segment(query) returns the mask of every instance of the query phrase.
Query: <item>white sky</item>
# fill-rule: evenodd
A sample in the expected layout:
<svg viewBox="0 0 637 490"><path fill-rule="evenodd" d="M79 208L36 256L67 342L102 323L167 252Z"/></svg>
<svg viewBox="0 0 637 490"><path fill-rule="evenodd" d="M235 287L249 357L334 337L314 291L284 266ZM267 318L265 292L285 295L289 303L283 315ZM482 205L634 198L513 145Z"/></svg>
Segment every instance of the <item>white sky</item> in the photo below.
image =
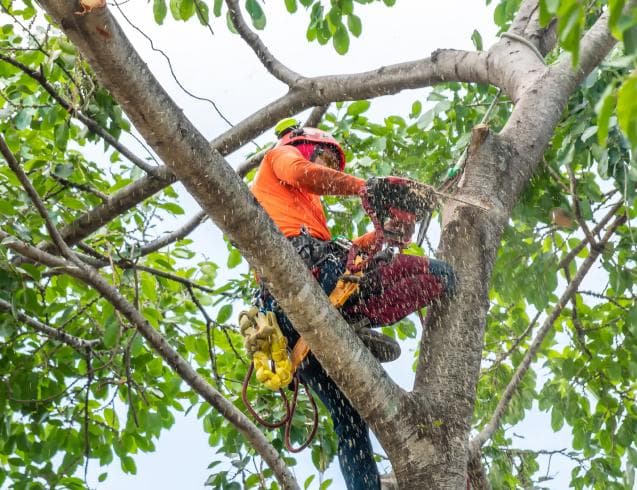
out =
<svg viewBox="0 0 637 490"><path fill-rule="evenodd" d="M363 19L363 34L359 39L351 37L350 50L346 56L340 56L328 45L308 44L305 37L308 18L301 5L295 16L286 13L282 0L268 0L266 10L268 21L266 30L258 33L275 56L292 69L305 75L363 72L380 66L426 57L437 48L474 49L470 37L474 29L480 30L486 48L495 40L496 29L492 20L492 10L479 0L447 0L443 1L399 0L392 9L379 2L369 5L355 4L355 12ZM184 86L196 95L211 98L232 122L236 123L286 92L286 87L267 73L248 46L237 36L227 30L224 17L213 20L214 37L194 19L186 23L173 21L169 14L164 26L157 26L152 19L152 2L132 0L122 6L126 16L152 38L156 46L170 57L176 74ZM126 490L191 489L201 488L210 471L206 468L214 458L214 450L209 447L206 436L193 412L187 417L178 417L176 425L159 439L156 453L136 455L138 475L124 475L115 461L108 469L109 476L105 483L97 484L97 476L104 471L93 459L90 464L89 482L94 488ZM183 93L174 82L164 58L150 49L148 42L132 29L111 4L110 9L118 16L129 37L164 86L200 130L211 139L228 128L208 103L194 100ZM425 98L429 89L420 89L374 100L368 115L378 119L391 114L408 115L413 101ZM561 440L549 430L537 430L537 424L548 427L548 417L538 415L516 431L525 435L526 439L520 446L529 448L568 447L568 441ZM215 226L207 222L192 235L194 242L210 246L201 253L225 264L226 249ZM411 369L413 346L405 346L401 359L387 366L389 373L407 389L414 377ZM295 468L300 484L315 471L309 462L309 451L305 451L300 464ZM335 479L334 489L344 488L336 462L325 477ZM559 473L564 477L551 483L552 488L566 488L570 469ZM190 212L196 208L191 198L184 194L183 201ZM238 163L246 151L230 156L229 161ZM258 140L265 143L274 137L268 133ZM554 459L551 474L561 461ZM310 488L317 488L318 477ZM434 242L439 238L431 235Z"/></svg>

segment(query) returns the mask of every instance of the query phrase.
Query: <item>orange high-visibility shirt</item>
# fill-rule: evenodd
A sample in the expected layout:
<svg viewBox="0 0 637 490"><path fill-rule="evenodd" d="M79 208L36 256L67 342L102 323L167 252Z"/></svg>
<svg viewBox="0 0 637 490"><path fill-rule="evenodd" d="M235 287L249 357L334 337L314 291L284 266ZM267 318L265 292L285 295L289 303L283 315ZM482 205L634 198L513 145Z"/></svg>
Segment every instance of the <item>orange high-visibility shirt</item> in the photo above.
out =
<svg viewBox="0 0 637 490"><path fill-rule="evenodd" d="M286 145L272 149L265 154L251 189L256 198L285 236L290 237L299 235L302 227L306 228L311 236L324 240L330 240L331 236L319 196L324 195L356 195L365 184L364 180L306 160L294 146Z"/></svg>

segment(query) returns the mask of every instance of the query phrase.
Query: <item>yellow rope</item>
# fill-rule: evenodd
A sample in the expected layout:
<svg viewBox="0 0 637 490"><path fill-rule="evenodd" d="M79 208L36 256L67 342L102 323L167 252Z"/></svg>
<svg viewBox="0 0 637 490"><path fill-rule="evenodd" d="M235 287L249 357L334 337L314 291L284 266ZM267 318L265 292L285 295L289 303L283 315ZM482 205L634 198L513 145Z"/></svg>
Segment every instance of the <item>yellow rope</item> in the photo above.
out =
<svg viewBox="0 0 637 490"><path fill-rule="evenodd" d="M257 379L269 389L276 391L292 382L292 368L287 352L287 341L280 329L274 313L270 311L265 313L259 311L255 306L246 311L241 312L239 319L240 330L244 337L246 350L252 358L254 365ZM271 368L271 360L274 364L274 372Z"/></svg>

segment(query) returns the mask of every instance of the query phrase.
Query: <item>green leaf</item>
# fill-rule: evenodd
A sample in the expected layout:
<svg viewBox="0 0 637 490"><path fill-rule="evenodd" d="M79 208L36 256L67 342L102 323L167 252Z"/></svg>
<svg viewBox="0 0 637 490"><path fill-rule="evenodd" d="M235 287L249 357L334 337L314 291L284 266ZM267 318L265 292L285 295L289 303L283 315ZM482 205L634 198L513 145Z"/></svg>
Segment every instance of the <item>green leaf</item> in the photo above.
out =
<svg viewBox="0 0 637 490"><path fill-rule="evenodd" d="M385 5L390 7L395 5L396 1L397 0L384 0L382 1L386 4Z"/></svg>
<svg viewBox="0 0 637 490"><path fill-rule="evenodd" d="M333 481L332 479L328 479L324 481L320 484L319 490L327 490L332 483Z"/></svg>
<svg viewBox="0 0 637 490"><path fill-rule="evenodd" d="M223 324L229 320L232 315L233 310L233 306L230 304L226 304L221 307L217 315L216 322L220 324Z"/></svg>
<svg viewBox="0 0 637 490"><path fill-rule="evenodd" d="M61 150L65 150L68 142L69 136L69 124L66 122L62 122L56 126L54 135L55 137L55 144L57 148Z"/></svg>
<svg viewBox="0 0 637 490"><path fill-rule="evenodd" d="M315 478L315 475L311 475L305 480L303 489L304 488L306 490L308 489L312 482Z"/></svg>
<svg viewBox="0 0 637 490"><path fill-rule="evenodd" d="M22 130L26 129L30 125L32 117L32 113L30 109L23 109L15 116L14 123L17 130Z"/></svg>
<svg viewBox="0 0 637 490"><path fill-rule="evenodd" d="M65 179L69 177L73 174L74 168L73 164L69 163L64 163L62 164L56 164L53 170L53 174L57 176Z"/></svg>
<svg viewBox="0 0 637 490"><path fill-rule="evenodd" d="M214 0L213 9L213 13L216 17L220 17L222 12L223 0Z"/></svg>
<svg viewBox="0 0 637 490"><path fill-rule="evenodd" d="M297 4L296 0L285 0L285 5L287 10L291 13L295 13L297 10Z"/></svg>
<svg viewBox="0 0 637 490"><path fill-rule="evenodd" d="M226 14L226 22L227 26L231 33L238 34L238 32L235 27L234 25L231 17L229 11L227 11Z"/></svg>
<svg viewBox="0 0 637 490"><path fill-rule="evenodd" d="M622 85L619 89L617 95L617 112L618 122L620 127L631 143L633 149L637 149L637 75L631 75Z"/></svg>
<svg viewBox="0 0 637 490"><path fill-rule="evenodd" d="M108 318L108 321L104 327L104 331L103 342L105 348L111 348L115 346L120 332L120 327L119 323L114 315Z"/></svg>
<svg viewBox="0 0 637 490"><path fill-rule="evenodd" d="M617 28L618 24L618 20L620 19L623 8L624 8L625 0L609 0L608 4L610 13L608 23L612 33L619 40L621 40L620 30Z"/></svg>
<svg viewBox="0 0 637 490"><path fill-rule="evenodd" d="M366 100L361 100L352 103L348 106L347 110L347 114L355 117L367 111L372 103Z"/></svg>
<svg viewBox="0 0 637 490"><path fill-rule="evenodd" d="M181 19L185 21L191 18L195 13L195 7L194 0L180 0L180 4L179 7Z"/></svg>
<svg viewBox="0 0 637 490"><path fill-rule="evenodd" d="M227 262L227 266L231 269L237 266L241 263L242 259L242 257L238 249L234 248L230 251Z"/></svg>
<svg viewBox="0 0 637 490"><path fill-rule="evenodd" d="M198 19L202 25L209 25L209 9L206 3L200 0L194 0L195 9L196 13Z"/></svg>
<svg viewBox="0 0 637 490"><path fill-rule="evenodd" d="M482 37L478 30L474 30L471 36L471 39L476 49L476 50L481 51L483 50L483 42Z"/></svg>
<svg viewBox="0 0 637 490"><path fill-rule="evenodd" d="M597 130L598 142L601 146L605 147L607 143L609 128L609 122L615 108L616 102L616 96L614 92L614 86L611 84L606 88L595 107L595 111L597 114Z"/></svg>
<svg viewBox="0 0 637 490"><path fill-rule="evenodd" d="M409 117L413 119L417 117L421 114L422 110L422 103L419 101L415 101L412 105L411 112L409 116Z"/></svg>
<svg viewBox="0 0 637 490"><path fill-rule="evenodd" d="M553 406L551 413L551 427L554 432L558 432L562 428L564 423L564 419L563 415L561 411L557 406Z"/></svg>
<svg viewBox="0 0 637 490"><path fill-rule="evenodd" d="M623 35L622 35L624 46L624 51L626 55L634 55L637 51L637 25L634 25L623 31Z"/></svg>
<svg viewBox="0 0 637 490"><path fill-rule="evenodd" d="M362 32L362 23L359 17L354 14L349 14L347 17L347 24L350 31L355 37L359 37Z"/></svg>
<svg viewBox="0 0 637 490"><path fill-rule="evenodd" d="M264 29L266 22L266 17L264 12L260 5L258 0L246 0L246 9L251 17L253 26L257 29L260 30Z"/></svg>
<svg viewBox="0 0 637 490"><path fill-rule="evenodd" d="M167 6L165 0L153 0L153 12L154 18L157 24L161 25L165 19L167 12Z"/></svg>
<svg viewBox="0 0 637 490"><path fill-rule="evenodd" d="M171 14L175 20L181 20L181 16L180 7L181 0L169 0L169 5Z"/></svg>
<svg viewBox="0 0 637 490"><path fill-rule="evenodd" d="M349 35L347 30L341 22L337 27L333 35L333 44L336 51L341 55L346 54L349 48Z"/></svg>

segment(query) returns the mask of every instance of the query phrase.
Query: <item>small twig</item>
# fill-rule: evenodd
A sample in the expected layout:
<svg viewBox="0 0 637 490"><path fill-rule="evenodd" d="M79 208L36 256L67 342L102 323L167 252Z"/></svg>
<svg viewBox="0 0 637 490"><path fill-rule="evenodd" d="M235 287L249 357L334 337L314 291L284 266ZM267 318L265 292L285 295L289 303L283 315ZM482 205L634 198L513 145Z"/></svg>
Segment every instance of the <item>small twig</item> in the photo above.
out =
<svg viewBox="0 0 637 490"><path fill-rule="evenodd" d="M145 256L162 248L184 238L188 235L208 218L204 211L199 211L195 216L183 225L167 235L160 237L140 247L139 255L140 257Z"/></svg>
<svg viewBox="0 0 637 490"><path fill-rule="evenodd" d="M83 353L100 344L101 340L86 340L71 335L60 329L54 328L41 322L40 321L14 309L10 303L0 298L0 311L15 315L18 320L51 339L61 342Z"/></svg>
<svg viewBox="0 0 637 490"><path fill-rule="evenodd" d="M569 252L558 264L557 269L562 269L570 264L570 263L588 243L588 238L584 238L580 243ZM611 210L602 219L599 223L592 231L592 235L597 235L606 225L619 209L621 209L623 205L623 201L617 203L611 207Z"/></svg>
<svg viewBox="0 0 637 490"><path fill-rule="evenodd" d="M65 178L60 177L52 173L51 172L51 177L55 180L66 186L78 189L94 195L105 201L109 199L108 195L88 185L84 184L75 183Z"/></svg>
<svg viewBox="0 0 637 490"><path fill-rule="evenodd" d="M266 46L261 40L248 26L242 16L239 5L237 0L226 0L231 21L239 34L255 53L267 70L276 78L290 87L296 84L302 76L288 68L273 56Z"/></svg>
<svg viewBox="0 0 637 490"><path fill-rule="evenodd" d="M87 376L86 391L84 409L84 444L85 446L84 451L85 455L84 476L84 480L87 485L87 477L90 454L89 413L90 389L92 381L93 375L91 363L91 352L89 349L86 354L87 372Z"/></svg>
<svg viewBox="0 0 637 490"><path fill-rule="evenodd" d="M198 299L193 290L191 286L187 286L187 290L193 302L199 310L203 316L205 320L206 324L206 334L208 349L209 358L211 363L211 368L215 379L218 385L220 384L219 379L219 375L217 368L216 358L211 340L211 326L213 321L203 306Z"/></svg>
<svg viewBox="0 0 637 490"><path fill-rule="evenodd" d="M131 359L130 352L133 340L137 334L137 330L133 334L124 351L124 361L126 373L126 379L128 395L128 400L129 406L133 419L135 426L139 428L139 423L137 415L137 411L132 397L133 391L132 381Z"/></svg>
<svg viewBox="0 0 637 490"><path fill-rule="evenodd" d="M550 164L543 157L542 162L547 170L555 180L565 193L569 193L569 195L571 191L567 185L562 181L562 177L558 174L558 172L554 170Z"/></svg>
<svg viewBox="0 0 637 490"><path fill-rule="evenodd" d="M96 269L110 265L114 270L116 266L122 269L135 270L149 273L153 275L174 281L184 285L192 287L211 294L215 294L215 290L206 286L198 284L192 281L177 275L147 266L136 264L128 259L113 260L112 257L101 254L84 243L79 243L77 247L98 260L91 261L84 257L84 261Z"/></svg>
<svg viewBox="0 0 637 490"><path fill-rule="evenodd" d="M618 301L619 300L633 301L631 300L633 299L625 297L615 298L602 294L591 291L587 291L579 290L578 293L579 294L590 296L600 299L606 300L625 311L629 311L627 307L620 304Z"/></svg>
<svg viewBox="0 0 637 490"><path fill-rule="evenodd" d="M264 156L274 145L270 144L264 148L248 158L237 166L236 171L239 176L243 178L253 169L259 166Z"/></svg>
<svg viewBox="0 0 637 490"><path fill-rule="evenodd" d="M502 418L507 409L512 398L548 333L570 299L576 292L579 285L597 259L601 252L601 247L596 247L583 262L576 274L561 296L551 313L547 317L505 390L497 406L491 419L477 436L470 441L470 454L476 453L486 441L490 439L499 426ZM605 245L611 238L619 226L626 221L626 216L622 215L616 218L600 241L600 245Z"/></svg>
<svg viewBox="0 0 637 490"><path fill-rule="evenodd" d="M581 209L577 196L577 180L573 171L569 164L566 165L570 183L569 192L571 196L573 209L575 217L581 229L583 230L584 234L593 248L596 247L596 241L589 228L582 216Z"/></svg>
<svg viewBox="0 0 637 490"><path fill-rule="evenodd" d="M494 370L498 366L513 353L524 339L531 333L537 322L542 312L538 311L523 333L518 337L516 339L511 347L504 353L499 356L489 368L489 371Z"/></svg>

